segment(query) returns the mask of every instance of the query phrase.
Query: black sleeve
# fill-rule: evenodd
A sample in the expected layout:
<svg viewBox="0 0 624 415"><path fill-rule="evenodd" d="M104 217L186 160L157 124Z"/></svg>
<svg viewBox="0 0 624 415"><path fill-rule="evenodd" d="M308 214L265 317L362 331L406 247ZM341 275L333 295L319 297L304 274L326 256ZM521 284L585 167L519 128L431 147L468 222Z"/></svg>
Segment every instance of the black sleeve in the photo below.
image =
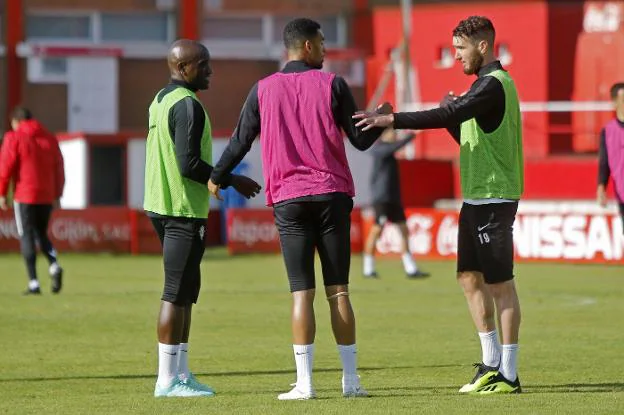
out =
<svg viewBox="0 0 624 415"><path fill-rule="evenodd" d="M353 96L349 87L344 79L337 75L332 82L332 111L337 125L344 131L352 145L357 149L361 151L367 150L374 143L384 130L383 128L374 128L367 131L360 131L355 125L358 120L351 118L358 110Z"/></svg>
<svg viewBox="0 0 624 415"><path fill-rule="evenodd" d="M598 184L606 186L609 180L610 176L610 168L608 162L608 157L606 145L605 129L603 128L600 135L599 152L598 180Z"/></svg>
<svg viewBox="0 0 624 415"><path fill-rule="evenodd" d="M447 127L447 130L457 144L461 144L461 127L460 125L456 125L451 127Z"/></svg>
<svg viewBox="0 0 624 415"><path fill-rule="evenodd" d="M497 105L502 95L504 103L504 92L501 82L492 76L484 76L477 79L466 94L446 106L425 111L398 113L394 113L394 128L401 129L412 129L416 130L423 129L450 128L457 127L464 121L484 115L493 110L499 109Z"/></svg>
<svg viewBox="0 0 624 415"><path fill-rule="evenodd" d="M176 157L179 169L182 176L200 183L205 184L208 182L213 167L201 159L201 144L205 122L205 112L200 102L190 97L186 97L175 104L171 109L169 115L169 123L170 133L174 141Z"/></svg>
<svg viewBox="0 0 624 415"><path fill-rule="evenodd" d="M230 173L240 162L250 150L254 140L260 133L261 128L258 97L258 87L257 82L251 89L244 104L236 127L228 145L214 168L211 178L215 184L223 184L226 175Z"/></svg>
<svg viewBox="0 0 624 415"><path fill-rule="evenodd" d="M410 134L409 136L403 139L396 141L392 143L387 143L380 140L370 151L377 157L383 158L391 156L397 151L408 144L415 136L414 134Z"/></svg>

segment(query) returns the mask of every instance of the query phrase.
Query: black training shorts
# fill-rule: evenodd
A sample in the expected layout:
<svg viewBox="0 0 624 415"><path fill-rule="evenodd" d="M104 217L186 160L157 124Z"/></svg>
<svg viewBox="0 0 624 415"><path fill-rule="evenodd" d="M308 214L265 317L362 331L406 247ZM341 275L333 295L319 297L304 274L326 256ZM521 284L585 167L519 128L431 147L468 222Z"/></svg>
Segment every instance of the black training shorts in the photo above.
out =
<svg viewBox="0 0 624 415"><path fill-rule="evenodd" d="M175 217L151 217L152 223L162 244L165 276L165 280L162 300L181 306L197 302L201 284L200 267L201 260L205 250L204 238L206 221L202 219Z"/></svg>
<svg viewBox="0 0 624 415"><path fill-rule="evenodd" d="M374 203L373 206L375 214L375 223L380 226L383 226L386 222L390 222L396 224L406 223L406 218L403 206L399 203Z"/></svg>
<svg viewBox="0 0 624 415"><path fill-rule="evenodd" d="M483 273L485 282L489 284L499 283L513 279L513 257L514 253L513 238L513 226L519 202L505 202L479 205L463 204L459 215L457 272L478 271Z"/></svg>
<svg viewBox="0 0 624 415"><path fill-rule="evenodd" d="M329 200L321 201L291 202L274 207L275 222L279 231L281 248L289 281L291 292L311 289L315 288L315 274L314 265L315 251L318 250L322 268L324 286L341 285L347 285L349 281L350 258L351 254L350 239L350 216L353 206L353 200L346 194L338 193Z"/></svg>

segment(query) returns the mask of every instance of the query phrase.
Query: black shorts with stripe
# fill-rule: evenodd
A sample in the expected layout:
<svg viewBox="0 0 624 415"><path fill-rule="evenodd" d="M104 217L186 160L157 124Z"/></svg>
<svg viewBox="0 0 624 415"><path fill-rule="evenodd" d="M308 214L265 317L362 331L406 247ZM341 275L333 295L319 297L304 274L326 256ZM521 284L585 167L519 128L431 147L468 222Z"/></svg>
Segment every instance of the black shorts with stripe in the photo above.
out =
<svg viewBox="0 0 624 415"><path fill-rule="evenodd" d="M476 271L483 273L485 282L491 284L507 281L514 278L513 272L514 264L513 226L519 202L504 202L478 205L463 203L459 216L457 272Z"/></svg>
<svg viewBox="0 0 624 415"><path fill-rule="evenodd" d="M201 284L200 264L205 250L204 238L206 221L202 219L162 216L149 216L162 244L165 279L162 300L181 306L197 303Z"/></svg>

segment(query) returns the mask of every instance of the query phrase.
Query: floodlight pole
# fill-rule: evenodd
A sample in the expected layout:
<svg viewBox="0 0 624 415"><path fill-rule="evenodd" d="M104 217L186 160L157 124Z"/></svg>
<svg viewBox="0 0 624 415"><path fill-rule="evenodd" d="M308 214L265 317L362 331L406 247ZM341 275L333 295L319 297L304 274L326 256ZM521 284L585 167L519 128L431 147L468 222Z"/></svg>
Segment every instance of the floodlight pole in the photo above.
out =
<svg viewBox="0 0 624 415"><path fill-rule="evenodd" d="M402 87L401 95L398 99L397 103L400 107L404 107L407 103L412 102L412 86L410 80L410 70L411 66L410 61L410 42L412 30L412 0L401 0L402 26L402 40L401 44L402 50L401 54L402 60L402 65L401 82L399 83Z"/></svg>
<svg viewBox="0 0 624 415"><path fill-rule="evenodd" d="M22 72L20 59L17 55L17 50L18 44L24 39L23 16L23 9L22 0L6 0L6 12L4 15L4 21L6 29L6 79L4 79L6 91L6 106L5 121L8 122L13 108L21 103ZM4 127L8 129L8 124Z"/></svg>

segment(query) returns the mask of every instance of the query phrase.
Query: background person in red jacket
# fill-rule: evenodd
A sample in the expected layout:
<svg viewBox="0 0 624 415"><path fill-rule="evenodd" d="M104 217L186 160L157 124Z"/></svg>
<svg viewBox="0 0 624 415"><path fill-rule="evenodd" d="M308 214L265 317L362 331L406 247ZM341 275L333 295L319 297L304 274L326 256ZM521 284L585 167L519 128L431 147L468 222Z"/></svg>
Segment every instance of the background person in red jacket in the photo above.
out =
<svg viewBox="0 0 624 415"><path fill-rule="evenodd" d="M14 207L16 223L21 242L21 251L25 261L30 281L26 294L41 294L36 271L36 242L50 263L49 270L52 281L51 289L54 294L61 290L63 269L58 264L56 252L47 234L49 220L53 207L57 206L65 183L63 160L57 139L44 128L37 120L33 119L31 112L25 108L19 107L14 110L11 121L12 131L6 132L0 152L0 209L8 210L6 197L10 181L14 182Z"/></svg>

